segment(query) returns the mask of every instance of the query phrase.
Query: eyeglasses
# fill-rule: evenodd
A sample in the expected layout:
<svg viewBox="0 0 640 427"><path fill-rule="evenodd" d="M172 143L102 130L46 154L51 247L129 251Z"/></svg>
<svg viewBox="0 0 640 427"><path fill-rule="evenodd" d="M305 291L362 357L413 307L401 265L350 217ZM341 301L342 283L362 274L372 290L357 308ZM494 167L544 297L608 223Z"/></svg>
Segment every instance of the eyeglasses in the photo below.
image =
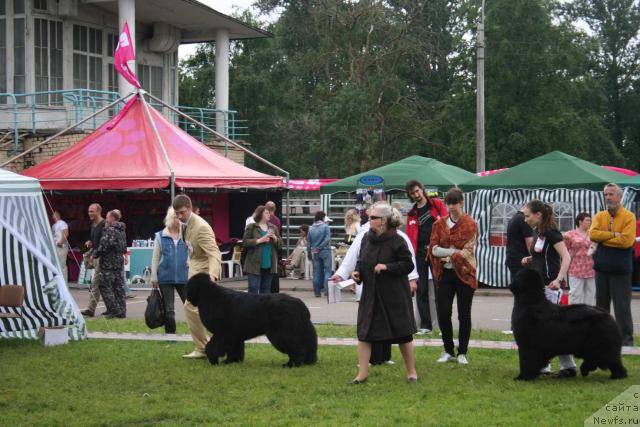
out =
<svg viewBox="0 0 640 427"><path fill-rule="evenodd" d="M384 217L378 216L374 216L373 215L369 216L370 221L371 220L376 220L381 219Z"/></svg>

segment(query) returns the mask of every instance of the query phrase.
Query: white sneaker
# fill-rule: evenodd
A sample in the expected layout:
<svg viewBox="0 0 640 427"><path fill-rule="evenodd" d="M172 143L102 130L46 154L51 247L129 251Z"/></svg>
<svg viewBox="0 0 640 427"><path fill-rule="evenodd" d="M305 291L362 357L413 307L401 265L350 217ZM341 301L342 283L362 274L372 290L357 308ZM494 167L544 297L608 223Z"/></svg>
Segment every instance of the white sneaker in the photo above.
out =
<svg viewBox="0 0 640 427"><path fill-rule="evenodd" d="M513 335L513 331L511 330L504 330L503 329L502 334L509 335Z"/></svg>
<svg viewBox="0 0 640 427"><path fill-rule="evenodd" d="M206 353L195 350L194 351L188 354L183 355L182 357L186 359L202 359L207 358L207 357Z"/></svg>
<svg viewBox="0 0 640 427"><path fill-rule="evenodd" d="M455 362L456 360L456 358L450 354L446 352L443 352L443 353L440 357L436 362L438 363Z"/></svg>
<svg viewBox="0 0 640 427"><path fill-rule="evenodd" d="M385 364L389 365L393 365L396 363L392 360L387 360L389 361L384 362Z"/></svg>
<svg viewBox="0 0 640 427"><path fill-rule="evenodd" d="M469 363L466 357L467 356L463 354L459 354L457 358L457 362L460 364L466 365Z"/></svg>
<svg viewBox="0 0 640 427"><path fill-rule="evenodd" d="M552 371L551 370L551 365L550 363L540 370L540 374L546 375L550 375Z"/></svg>
<svg viewBox="0 0 640 427"><path fill-rule="evenodd" d="M422 328L421 330L420 328L416 334L417 335L424 335L428 334L432 332L430 329Z"/></svg>

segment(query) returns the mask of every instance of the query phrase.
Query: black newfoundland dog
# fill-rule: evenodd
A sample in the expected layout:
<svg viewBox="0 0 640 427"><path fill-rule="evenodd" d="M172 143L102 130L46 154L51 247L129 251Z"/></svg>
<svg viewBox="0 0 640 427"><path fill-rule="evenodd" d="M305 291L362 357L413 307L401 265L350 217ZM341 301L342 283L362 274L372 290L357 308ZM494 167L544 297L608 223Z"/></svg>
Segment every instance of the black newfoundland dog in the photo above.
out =
<svg viewBox="0 0 640 427"><path fill-rule="evenodd" d="M218 359L226 355L225 364L243 361L245 340L264 334L277 350L288 355L290 360L282 366L290 367L317 363L317 335L314 327L310 320L310 312L301 300L284 294L253 295L224 288L211 281L208 274L201 273L193 276L187 283L187 300L198 307L200 317L204 325L213 335L204 349L211 364L218 364Z"/></svg>
<svg viewBox="0 0 640 427"><path fill-rule="evenodd" d="M563 306L553 304L545 298L543 280L539 273L530 269L525 269L516 275L510 288L515 297L513 324L514 337L518 346L520 365L520 374L514 379L521 380L533 380L540 374L540 370L555 356L569 354L584 359L579 371L584 376L597 369L610 370L612 379L626 378L627 372L621 361L621 333L613 318L606 312L598 308L582 304Z"/></svg>

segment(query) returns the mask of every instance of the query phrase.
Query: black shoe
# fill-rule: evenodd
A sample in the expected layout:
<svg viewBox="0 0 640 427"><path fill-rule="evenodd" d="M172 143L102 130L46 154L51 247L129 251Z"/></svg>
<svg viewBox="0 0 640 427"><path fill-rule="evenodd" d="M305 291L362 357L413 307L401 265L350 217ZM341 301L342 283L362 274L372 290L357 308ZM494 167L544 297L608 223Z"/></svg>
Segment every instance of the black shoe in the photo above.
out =
<svg viewBox="0 0 640 427"><path fill-rule="evenodd" d="M559 371L555 374L552 377L556 379L562 379L576 377L576 369L574 368L566 368L568 369L563 369Z"/></svg>
<svg viewBox="0 0 640 427"><path fill-rule="evenodd" d="M359 380L356 378L352 380L347 384L356 385L358 385L366 383L367 379L368 378L362 379L364 380Z"/></svg>
<svg viewBox="0 0 640 427"><path fill-rule="evenodd" d="M418 382L418 378L416 377L408 377L407 380L408 383L416 383Z"/></svg>
<svg viewBox="0 0 640 427"><path fill-rule="evenodd" d="M94 311L88 310L90 309L84 309L86 310L82 310L81 313L82 314L85 316L92 317L94 317Z"/></svg>
<svg viewBox="0 0 640 427"><path fill-rule="evenodd" d="M108 311L106 311L100 314L103 316L107 316L111 314L111 312L107 310Z"/></svg>

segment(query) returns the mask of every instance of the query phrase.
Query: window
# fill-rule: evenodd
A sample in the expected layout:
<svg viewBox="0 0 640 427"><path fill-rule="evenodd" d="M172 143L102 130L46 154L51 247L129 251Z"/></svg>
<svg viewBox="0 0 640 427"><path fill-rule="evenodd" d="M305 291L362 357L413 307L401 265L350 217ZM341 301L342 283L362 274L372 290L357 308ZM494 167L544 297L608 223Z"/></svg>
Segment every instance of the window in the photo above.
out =
<svg viewBox="0 0 640 427"><path fill-rule="evenodd" d="M45 0L34 0L34 9L39 10L47 10L47 1Z"/></svg>
<svg viewBox="0 0 640 427"><path fill-rule="evenodd" d="M107 55L110 57L114 57L114 53L118 43L118 36L113 34L108 34L107 37Z"/></svg>
<svg viewBox="0 0 640 427"><path fill-rule="evenodd" d="M102 90L103 86L102 70L103 64L102 56L103 50L103 42L101 30L78 25L73 25L73 82L74 88Z"/></svg>
<svg viewBox="0 0 640 427"><path fill-rule="evenodd" d="M63 42L62 35L62 22L45 20L36 18L34 21L34 51L35 73L35 88L36 92L40 92L62 90L63 86L62 59ZM45 94L36 96L36 102L40 104L60 104L62 100L61 94Z"/></svg>
<svg viewBox="0 0 640 427"><path fill-rule="evenodd" d="M14 9L14 14L24 14L25 10L25 0L15 0L13 1Z"/></svg>
<svg viewBox="0 0 640 427"><path fill-rule="evenodd" d="M141 84L144 89L159 99L163 99L163 68L161 67L142 65L138 65L137 69L138 73L137 74Z"/></svg>
<svg viewBox="0 0 640 427"><path fill-rule="evenodd" d="M491 212L490 238L489 239L491 246L506 246L507 240L507 227L509 222L515 213L522 209L523 205L515 205L504 203L498 203L493 206ZM574 220L572 204L568 202L556 202L551 204L554 210L558 229L562 232L568 231L574 228Z"/></svg>
<svg viewBox="0 0 640 427"><path fill-rule="evenodd" d="M515 205L504 203L498 203L493 206L491 212L490 235L489 241L491 246L506 246L507 238L507 226L512 217L521 209L522 205Z"/></svg>
<svg viewBox="0 0 640 427"><path fill-rule="evenodd" d="M7 74L6 47L7 43L6 36L6 17L5 0L0 0L0 93L7 93ZM0 97L0 104L6 104L6 97Z"/></svg>
<svg viewBox="0 0 640 427"><path fill-rule="evenodd" d="M551 204L554 210L555 215L558 228L561 232L565 232L573 229L575 224L574 220L572 203L566 202L556 202Z"/></svg>
<svg viewBox="0 0 640 427"><path fill-rule="evenodd" d="M14 46L13 50L14 60L14 71L13 92L18 93L25 93L25 41L25 17L14 17ZM14 14L24 14L24 2L22 1L14 0Z"/></svg>

